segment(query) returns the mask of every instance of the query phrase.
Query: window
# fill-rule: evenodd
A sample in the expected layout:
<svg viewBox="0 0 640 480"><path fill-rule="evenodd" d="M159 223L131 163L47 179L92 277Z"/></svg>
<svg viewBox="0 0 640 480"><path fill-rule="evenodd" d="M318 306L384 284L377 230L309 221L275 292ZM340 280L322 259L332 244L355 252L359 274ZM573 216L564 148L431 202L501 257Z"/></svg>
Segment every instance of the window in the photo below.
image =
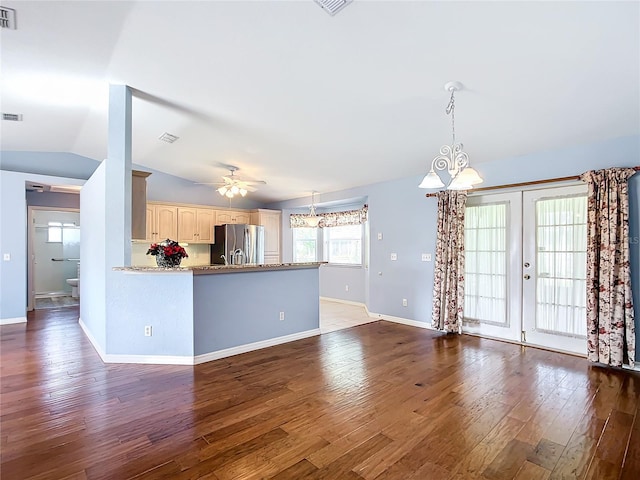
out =
<svg viewBox="0 0 640 480"><path fill-rule="evenodd" d="M51 243L62 243L62 222L48 222L48 234L47 241Z"/></svg>
<svg viewBox="0 0 640 480"><path fill-rule="evenodd" d="M465 212L465 318L485 322L492 322L502 324L507 323L507 254L506 250L507 240L507 205L503 203L467 206Z"/></svg>
<svg viewBox="0 0 640 480"><path fill-rule="evenodd" d="M293 262L317 262L317 228L292 228L293 236Z"/></svg>
<svg viewBox="0 0 640 480"><path fill-rule="evenodd" d="M362 247L363 225L348 225L344 226L328 227L323 229L324 237L324 257L329 263L351 265L362 265Z"/></svg>

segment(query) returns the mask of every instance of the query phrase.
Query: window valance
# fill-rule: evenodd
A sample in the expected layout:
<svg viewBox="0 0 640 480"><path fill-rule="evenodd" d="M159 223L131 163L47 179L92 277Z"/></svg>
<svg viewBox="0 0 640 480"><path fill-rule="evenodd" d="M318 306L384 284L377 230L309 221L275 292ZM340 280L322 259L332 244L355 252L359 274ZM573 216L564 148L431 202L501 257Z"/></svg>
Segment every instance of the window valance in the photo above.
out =
<svg viewBox="0 0 640 480"><path fill-rule="evenodd" d="M317 227L332 227L348 225L360 225L367 221L368 206L366 204L360 209L337 212L319 213L316 215L322 218ZM308 226L306 220L309 216L309 214L290 214L290 228L307 228Z"/></svg>

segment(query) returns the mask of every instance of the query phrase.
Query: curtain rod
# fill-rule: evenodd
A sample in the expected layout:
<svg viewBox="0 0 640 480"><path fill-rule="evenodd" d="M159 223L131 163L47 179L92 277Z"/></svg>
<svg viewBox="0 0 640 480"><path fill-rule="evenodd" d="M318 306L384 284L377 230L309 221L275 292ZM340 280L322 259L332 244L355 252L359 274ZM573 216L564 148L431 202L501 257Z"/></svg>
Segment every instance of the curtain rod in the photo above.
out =
<svg viewBox="0 0 640 480"><path fill-rule="evenodd" d="M580 180L581 176L577 175L577 176L560 177L556 178L548 179L526 182L509 184L476 188L469 190L472 193L482 191L494 190L512 188L536 185L561 182L565 181ZM433 193L428 193L424 195L427 197L433 197L437 196L437 192ZM640 166L636 166L634 167L620 167L623 168L632 168L637 171L640 171Z"/></svg>

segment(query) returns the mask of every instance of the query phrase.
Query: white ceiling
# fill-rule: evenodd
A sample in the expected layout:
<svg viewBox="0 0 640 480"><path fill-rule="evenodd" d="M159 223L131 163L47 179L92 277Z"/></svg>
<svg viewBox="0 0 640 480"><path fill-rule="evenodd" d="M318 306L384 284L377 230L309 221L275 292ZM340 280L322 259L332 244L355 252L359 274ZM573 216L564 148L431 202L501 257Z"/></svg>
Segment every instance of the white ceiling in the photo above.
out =
<svg viewBox="0 0 640 480"><path fill-rule="evenodd" d="M2 112L24 114L24 122L2 122L2 150L71 152L99 160L106 157L108 83L126 84L134 88L133 162L198 182L216 182L226 171L220 164L235 164L243 175L268 182L253 194L257 200L272 201L293 198L424 173L442 143L450 141L450 118L444 114L449 95L442 87L449 80L461 81L466 88L456 96L456 131L474 165L482 173L482 162L640 133L640 2L513 2L355 1L332 17L311 0L263 1L24 2L3 0L3 6L16 9L18 30L1 30ZM165 131L181 137L172 145L157 139Z"/></svg>

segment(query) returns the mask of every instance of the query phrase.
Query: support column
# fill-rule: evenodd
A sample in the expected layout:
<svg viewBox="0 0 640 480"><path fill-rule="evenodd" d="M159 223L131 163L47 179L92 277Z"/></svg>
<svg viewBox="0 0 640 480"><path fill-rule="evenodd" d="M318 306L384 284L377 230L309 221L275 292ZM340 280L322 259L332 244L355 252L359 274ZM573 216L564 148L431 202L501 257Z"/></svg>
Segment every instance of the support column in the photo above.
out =
<svg viewBox="0 0 640 480"><path fill-rule="evenodd" d="M132 203L131 198L132 164L131 156L132 144L132 97L130 88L125 85L110 85L109 96L108 147L108 155L106 161L106 180L105 184L106 214L106 236L105 240L106 258L106 269L110 270L113 266L131 266L131 213Z"/></svg>

